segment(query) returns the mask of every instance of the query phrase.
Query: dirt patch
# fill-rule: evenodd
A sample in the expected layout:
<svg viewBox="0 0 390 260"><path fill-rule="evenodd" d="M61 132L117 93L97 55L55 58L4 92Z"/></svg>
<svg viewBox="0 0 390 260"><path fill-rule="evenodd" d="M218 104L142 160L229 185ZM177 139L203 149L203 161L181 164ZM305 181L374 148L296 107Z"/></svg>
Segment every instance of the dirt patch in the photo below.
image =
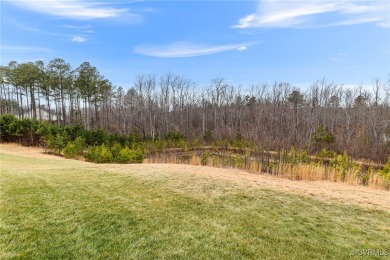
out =
<svg viewBox="0 0 390 260"><path fill-rule="evenodd" d="M222 182L242 188L253 189L261 188L301 195L310 196L327 201L335 201L383 210L390 212L390 192L362 186L356 186L343 183L338 183L326 181L297 181L259 174L252 174L241 170L233 169L222 169L203 166L198 166L171 164L151 164L129 165L109 164L111 165L104 164L100 165L93 165L97 168L101 168L107 171L130 172L146 178L166 178L170 188L180 190L182 186L190 187L195 178L197 186L190 188L201 190L207 187L212 190L210 183L220 183ZM13 144L0 144L0 152L2 153L39 159L40 158L56 160L65 160L62 158L54 155L44 154L42 148L38 148L24 147ZM88 162L88 166L92 165Z"/></svg>
<svg viewBox="0 0 390 260"><path fill-rule="evenodd" d="M60 160L64 159L62 157L50 154L44 153L44 149L40 147L25 147L17 144L11 143L13 144L8 144L1 143L0 146L0 153L2 153L19 156L34 158L43 159Z"/></svg>

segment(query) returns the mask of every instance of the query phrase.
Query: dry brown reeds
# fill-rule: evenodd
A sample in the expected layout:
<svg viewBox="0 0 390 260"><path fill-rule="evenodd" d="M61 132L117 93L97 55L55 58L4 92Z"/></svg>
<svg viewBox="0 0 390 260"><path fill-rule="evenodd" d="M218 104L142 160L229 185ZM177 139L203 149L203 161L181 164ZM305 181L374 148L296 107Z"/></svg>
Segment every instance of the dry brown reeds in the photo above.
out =
<svg viewBox="0 0 390 260"><path fill-rule="evenodd" d="M228 153L218 153L206 151L200 152L172 153L157 153L144 159L144 163L171 163L178 164L201 165L220 168L236 168L258 174L266 174L294 180L321 181L341 182L353 185L363 185L379 189L390 190L390 181L379 174L379 170L374 170L370 168L364 171L358 164L354 164L344 155L338 155L332 163L316 162L288 161L284 158L278 160L266 158L255 158L248 155L243 155Z"/></svg>

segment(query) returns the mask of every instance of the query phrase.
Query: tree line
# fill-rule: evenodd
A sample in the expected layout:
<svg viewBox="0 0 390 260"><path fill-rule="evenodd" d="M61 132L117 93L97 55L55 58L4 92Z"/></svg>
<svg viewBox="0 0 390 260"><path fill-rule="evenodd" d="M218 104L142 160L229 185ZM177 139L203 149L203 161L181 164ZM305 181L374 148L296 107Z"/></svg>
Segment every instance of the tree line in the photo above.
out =
<svg viewBox="0 0 390 260"><path fill-rule="evenodd" d="M19 118L28 118L45 121L64 126L82 125L87 130L103 130L121 135L135 133L145 139L154 141L163 138L170 133L180 133L188 140L195 140L211 142L215 140L234 140L238 137L253 142L264 150L280 150L294 147L315 153L324 148L341 154L345 150L356 159L363 158L385 163L390 152L390 81L383 82L375 78L370 90L359 86L348 88L334 82L323 79L313 83L306 89L301 89L285 82L276 82L272 84L255 84L247 87L229 84L226 80L220 77L211 80L207 86L198 86L195 82L180 75L169 73L159 76L152 74L139 75L134 80L131 87L127 89L120 86L115 86L87 61L75 69L63 59L57 58L46 64L41 61L18 63L14 61L5 66L0 66L0 114L12 114Z"/></svg>

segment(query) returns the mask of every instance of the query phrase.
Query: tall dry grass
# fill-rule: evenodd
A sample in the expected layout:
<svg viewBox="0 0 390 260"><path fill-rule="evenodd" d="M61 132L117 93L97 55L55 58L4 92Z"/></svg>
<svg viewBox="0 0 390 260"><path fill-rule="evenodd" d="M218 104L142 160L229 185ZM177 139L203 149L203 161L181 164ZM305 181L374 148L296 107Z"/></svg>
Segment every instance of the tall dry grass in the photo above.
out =
<svg viewBox="0 0 390 260"><path fill-rule="evenodd" d="M287 162L283 160L278 161L272 160L263 160L246 156L230 154L218 154L205 152L207 153L191 153L178 155L173 153L167 154L157 154L145 159L143 163L166 163L179 164L200 165L219 168L235 168L258 174L265 174L295 180L320 181L342 182L352 185L362 185L378 189L390 190L390 181L380 174L375 170L362 171L361 167L339 167L317 162L305 163L302 162L294 163Z"/></svg>

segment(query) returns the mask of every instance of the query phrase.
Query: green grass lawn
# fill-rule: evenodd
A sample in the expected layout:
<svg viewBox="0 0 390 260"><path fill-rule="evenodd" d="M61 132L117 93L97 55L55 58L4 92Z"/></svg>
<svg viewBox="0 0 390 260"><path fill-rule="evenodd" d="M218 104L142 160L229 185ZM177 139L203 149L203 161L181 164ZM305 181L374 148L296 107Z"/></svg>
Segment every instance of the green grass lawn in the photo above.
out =
<svg viewBox="0 0 390 260"><path fill-rule="evenodd" d="M169 172L161 172L147 165L135 166L118 166L118 171L107 165L95 165L79 161L39 159L1 154L0 199L0 259L16 258L31 259L168 259L176 258L221 259L356 259L351 254L352 250L380 249L390 254L390 212L372 209L258 188L252 188L211 178L207 184L198 175Z"/></svg>

